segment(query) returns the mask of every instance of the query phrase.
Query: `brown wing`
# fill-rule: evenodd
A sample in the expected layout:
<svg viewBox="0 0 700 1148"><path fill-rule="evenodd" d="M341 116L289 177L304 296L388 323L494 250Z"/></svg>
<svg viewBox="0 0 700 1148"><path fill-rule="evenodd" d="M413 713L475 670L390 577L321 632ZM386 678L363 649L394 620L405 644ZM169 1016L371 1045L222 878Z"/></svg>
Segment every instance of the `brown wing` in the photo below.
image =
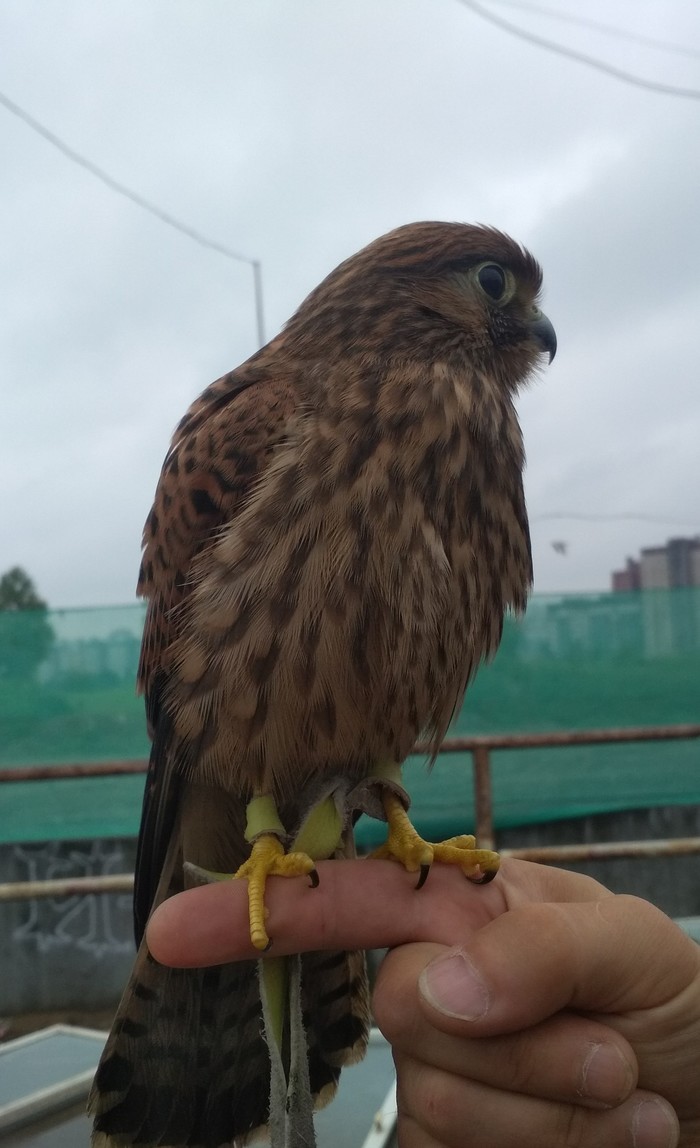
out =
<svg viewBox="0 0 700 1148"><path fill-rule="evenodd" d="M278 444L282 440L295 403L290 382L269 377L259 355L254 360L212 384L195 402L178 427L162 469L153 507L145 524L138 593L149 600L138 674L139 688L145 693L149 730L153 741L144 797L137 855L134 909L137 944L141 939L154 899L174 825L182 777L193 749L179 744L163 699L172 670L171 653L189 592L192 564L221 528L235 517Z"/></svg>

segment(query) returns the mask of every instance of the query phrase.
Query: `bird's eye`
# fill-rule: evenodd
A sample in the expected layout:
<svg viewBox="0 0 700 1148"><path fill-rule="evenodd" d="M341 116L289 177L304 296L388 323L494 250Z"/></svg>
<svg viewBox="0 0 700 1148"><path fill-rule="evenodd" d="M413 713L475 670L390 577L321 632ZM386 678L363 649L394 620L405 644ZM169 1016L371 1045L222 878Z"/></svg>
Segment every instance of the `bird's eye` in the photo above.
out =
<svg viewBox="0 0 700 1148"><path fill-rule="evenodd" d="M495 301L501 300L506 290L507 280L504 270L498 265L494 263L488 263L480 267L477 273L477 278L480 286L486 295Z"/></svg>

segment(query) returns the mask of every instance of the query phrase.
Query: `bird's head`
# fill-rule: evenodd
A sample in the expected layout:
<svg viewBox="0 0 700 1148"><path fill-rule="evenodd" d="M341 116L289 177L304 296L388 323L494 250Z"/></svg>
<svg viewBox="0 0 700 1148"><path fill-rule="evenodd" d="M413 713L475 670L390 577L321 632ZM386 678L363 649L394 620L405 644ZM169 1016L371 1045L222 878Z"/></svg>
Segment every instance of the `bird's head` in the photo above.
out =
<svg viewBox="0 0 700 1148"><path fill-rule="evenodd" d="M438 222L422 222L402 226L376 240L338 266L306 299L286 328L297 346L325 354L330 346L343 355L358 353L364 357L448 359L495 373L511 390L526 379L545 351L552 361L557 347L554 327L537 305L543 275L536 259L506 235L490 227Z"/></svg>

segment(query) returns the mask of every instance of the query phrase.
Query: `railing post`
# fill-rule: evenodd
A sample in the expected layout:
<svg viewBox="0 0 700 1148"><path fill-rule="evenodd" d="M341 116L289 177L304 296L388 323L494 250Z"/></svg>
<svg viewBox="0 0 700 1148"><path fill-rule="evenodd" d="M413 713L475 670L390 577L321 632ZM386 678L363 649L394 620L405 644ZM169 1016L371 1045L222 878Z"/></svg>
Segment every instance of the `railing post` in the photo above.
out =
<svg viewBox="0 0 700 1148"><path fill-rule="evenodd" d="M471 749L474 772L474 788L477 844L479 848L493 850L495 846L493 823L492 795L490 765L490 754L487 746L478 744Z"/></svg>

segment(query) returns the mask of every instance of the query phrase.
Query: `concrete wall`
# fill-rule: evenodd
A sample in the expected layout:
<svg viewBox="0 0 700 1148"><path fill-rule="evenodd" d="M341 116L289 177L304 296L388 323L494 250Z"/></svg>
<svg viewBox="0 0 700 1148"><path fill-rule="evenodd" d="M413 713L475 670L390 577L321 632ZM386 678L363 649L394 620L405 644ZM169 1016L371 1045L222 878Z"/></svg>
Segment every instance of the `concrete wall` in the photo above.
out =
<svg viewBox="0 0 700 1148"><path fill-rule="evenodd" d="M643 810L628 811L510 829L497 834L498 848L534 847L544 845L591 843L609 841L645 841L684 837L700 837L700 806L682 806ZM700 854L650 858L623 858L562 865L560 867L587 874L617 893L633 894L651 901L672 917L691 917L700 915Z"/></svg>
<svg viewBox="0 0 700 1148"><path fill-rule="evenodd" d="M10 1016L26 1012L72 1009L91 1011L110 1007L118 1000L130 969L134 951L130 894L88 895L0 903L0 1015ZM105 840L0 845L0 883L91 876L133 872L135 857L135 840Z"/></svg>
<svg viewBox="0 0 700 1148"><path fill-rule="evenodd" d="M88 895L77 897L0 904L0 1015L9 1016L32 1011L70 1009L99 1010L115 1005L129 973L134 954L130 895ZM700 806L617 813L509 830L498 834L500 848L584 842L700 836ZM700 855L649 859L622 859L573 865L566 867L588 873L617 893L632 893L651 900L671 916L700 916ZM0 846L0 882L131 872L135 860L134 840L102 840L92 841Z"/></svg>

